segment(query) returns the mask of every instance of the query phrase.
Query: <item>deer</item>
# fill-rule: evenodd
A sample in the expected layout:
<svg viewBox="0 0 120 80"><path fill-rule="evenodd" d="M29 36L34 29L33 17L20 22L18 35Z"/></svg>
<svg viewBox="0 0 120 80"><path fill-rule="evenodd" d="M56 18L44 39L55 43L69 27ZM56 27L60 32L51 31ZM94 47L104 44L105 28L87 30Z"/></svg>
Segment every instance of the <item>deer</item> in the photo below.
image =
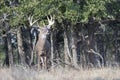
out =
<svg viewBox="0 0 120 80"><path fill-rule="evenodd" d="M36 25L40 28L34 28L37 29L38 33L37 31L38 35L36 42L34 42L35 46L34 48L38 58L37 57L37 61L38 71L40 68L40 63L41 65L42 70L43 69L47 69L50 63L49 61L50 57L50 43L47 38L49 34L51 27L54 23L53 17L50 16L50 19L47 15L47 19L49 24L48 25L44 25L44 27L40 27L39 25ZM33 29L32 30L33 32Z"/></svg>

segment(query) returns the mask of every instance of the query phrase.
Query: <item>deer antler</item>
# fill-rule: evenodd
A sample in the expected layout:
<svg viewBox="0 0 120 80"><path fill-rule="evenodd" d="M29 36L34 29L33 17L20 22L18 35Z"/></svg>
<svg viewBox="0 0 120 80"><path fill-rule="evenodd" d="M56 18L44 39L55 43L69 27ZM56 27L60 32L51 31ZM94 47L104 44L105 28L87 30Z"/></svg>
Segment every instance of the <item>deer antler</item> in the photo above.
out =
<svg viewBox="0 0 120 80"><path fill-rule="evenodd" d="M32 25L34 24L40 19L35 19L37 20L33 21L33 16L29 16L28 19L30 26L34 26Z"/></svg>
<svg viewBox="0 0 120 80"><path fill-rule="evenodd" d="M54 21L52 16L50 16L50 19L47 15L48 23L49 23L48 26L49 26L53 25L55 21Z"/></svg>

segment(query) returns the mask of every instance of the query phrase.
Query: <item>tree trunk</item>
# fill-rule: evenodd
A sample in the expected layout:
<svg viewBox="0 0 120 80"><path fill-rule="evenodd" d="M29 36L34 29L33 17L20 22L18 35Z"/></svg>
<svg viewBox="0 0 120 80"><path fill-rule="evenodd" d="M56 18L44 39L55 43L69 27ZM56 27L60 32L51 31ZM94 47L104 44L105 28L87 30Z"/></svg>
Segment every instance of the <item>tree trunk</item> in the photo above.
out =
<svg viewBox="0 0 120 80"><path fill-rule="evenodd" d="M97 55L92 53L91 54L87 54L89 55L89 59L90 63L93 63L91 64L95 67L97 67L99 63L98 62L99 59ZM88 50L93 49L95 51L96 51L95 48L95 39L93 34L91 33L87 33L91 35L88 36L89 42L88 46L89 44L88 49Z"/></svg>
<svg viewBox="0 0 120 80"><path fill-rule="evenodd" d="M53 62L54 58L54 48L53 37L53 33L52 31L50 35L51 47L51 61L50 59L51 63L51 68L53 71L54 67L54 60Z"/></svg>
<svg viewBox="0 0 120 80"><path fill-rule="evenodd" d="M76 62L78 62L77 55L77 50L75 37L74 26L71 26L71 45L72 43L71 47L73 58L73 63L74 67L78 68L76 67L78 67L78 63Z"/></svg>
<svg viewBox="0 0 120 80"><path fill-rule="evenodd" d="M7 40L8 50L9 62L9 66L12 66L13 64L13 53L12 49L13 51L12 47L11 38L11 34L9 32L7 35Z"/></svg>
<svg viewBox="0 0 120 80"><path fill-rule="evenodd" d="M18 47L18 51L20 58L20 63L22 64L26 64L25 59L25 54L23 46L23 42L22 37L21 27L20 27L17 32L17 41Z"/></svg>
<svg viewBox="0 0 120 80"><path fill-rule="evenodd" d="M13 64L13 55L12 51L13 53L12 48L11 38L11 34L10 31L9 33L10 29L8 22L6 22L8 21L4 22L4 24L6 32L7 44L6 42L7 46L8 54L9 62L9 66L12 66Z"/></svg>
<svg viewBox="0 0 120 80"><path fill-rule="evenodd" d="M103 63L101 59L100 58L101 65L104 66L105 66L106 62L106 54L105 50L106 48L105 39L104 35L105 36L104 34L100 34L96 35L97 37L97 46L100 54L102 55L103 59L104 62ZM103 32L102 31L102 33L103 33Z"/></svg>
<svg viewBox="0 0 120 80"><path fill-rule="evenodd" d="M98 51L96 49L96 44L95 35L94 34L98 26L98 23L88 23L87 27L88 29L88 39L87 48L88 50L93 49L94 51ZM90 64L92 64L92 66L96 67L100 67L100 65L99 56L93 53L91 54L88 53L89 59Z"/></svg>
<svg viewBox="0 0 120 80"><path fill-rule="evenodd" d="M23 43L25 54L25 60L28 65L30 64L32 51L32 43L30 33L30 28L24 27L22 27L22 33Z"/></svg>
<svg viewBox="0 0 120 80"><path fill-rule="evenodd" d="M5 34L3 37L4 44L5 54L5 59L3 65L4 67L4 65L9 66L9 60L8 53L7 40L7 36Z"/></svg>
<svg viewBox="0 0 120 80"><path fill-rule="evenodd" d="M68 43L67 34L65 30L64 33L64 53L65 59L65 63L70 64L69 55L67 54L70 54L69 47L68 48ZM66 69L68 66L69 65L65 65Z"/></svg>
<svg viewBox="0 0 120 80"><path fill-rule="evenodd" d="M115 54L115 60L118 64L120 61L119 57L120 59L120 51L119 49L120 45L119 47L120 43L119 44L120 40L117 38L119 37L118 33L118 29L115 29L114 36L114 40L115 38L114 42Z"/></svg>

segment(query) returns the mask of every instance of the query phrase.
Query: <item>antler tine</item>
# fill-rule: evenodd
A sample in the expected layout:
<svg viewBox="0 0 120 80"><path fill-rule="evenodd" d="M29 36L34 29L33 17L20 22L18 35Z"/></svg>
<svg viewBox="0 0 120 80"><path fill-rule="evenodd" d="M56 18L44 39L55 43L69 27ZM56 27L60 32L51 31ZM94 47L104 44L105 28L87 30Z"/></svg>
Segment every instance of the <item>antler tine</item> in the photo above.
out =
<svg viewBox="0 0 120 80"><path fill-rule="evenodd" d="M31 16L27 16L28 18L28 20L31 27L32 25L32 21Z"/></svg>
<svg viewBox="0 0 120 80"><path fill-rule="evenodd" d="M53 18L50 14L50 18L47 16L48 21L53 21Z"/></svg>
<svg viewBox="0 0 120 80"><path fill-rule="evenodd" d="M39 20L39 18L33 21L34 16L33 15L31 16L27 16L27 18L31 27L32 26Z"/></svg>
<svg viewBox="0 0 120 80"><path fill-rule="evenodd" d="M50 14L50 18L52 22L53 18Z"/></svg>
<svg viewBox="0 0 120 80"><path fill-rule="evenodd" d="M48 26L46 27L50 28L54 23L53 17L50 15L50 19L47 15L48 22Z"/></svg>
<svg viewBox="0 0 120 80"><path fill-rule="evenodd" d="M50 21L49 17L47 16L48 21Z"/></svg>

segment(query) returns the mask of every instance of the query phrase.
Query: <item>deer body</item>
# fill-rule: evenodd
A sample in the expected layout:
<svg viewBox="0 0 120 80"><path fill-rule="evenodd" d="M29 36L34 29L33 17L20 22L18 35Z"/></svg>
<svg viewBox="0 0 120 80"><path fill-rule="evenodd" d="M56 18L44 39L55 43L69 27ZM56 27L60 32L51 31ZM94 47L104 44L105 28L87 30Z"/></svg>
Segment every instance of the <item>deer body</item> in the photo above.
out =
<svg viewBox="0 0 120 80"><path fill-rule="evenodd" d="M50 19L47 17L49 24L44 26L45 27L41 27L38 25L39 28L37 28L38 34L39 35L35 37L38 37L37 40L38 41L33 43L35 44L36 42L35 49L35 50L38 56L38 61L37 59L38 65L38 71L40 67L40 61L41 63L41 67L42 69L46 69L48 66L50 62L49 63L50 55L50 44L48 40L47 41L47 37L49 33L51 25L55 24L54 23L54 21L50 15L51 19ZM32 20L31 19L27 19L31 21L32 24Z"/></svg>
<svg viewBox="0 0 120 80"><path fill-rule="evenodd" d="M46 69L48 66L47 65L50 55L50 44L48 40L47 39L47 35L45 35L41 33L39 33L38 36L38 40L35 47L37 55L38 55L38 70L40 67L40 60L41 62L41 68Z"/></svg>

